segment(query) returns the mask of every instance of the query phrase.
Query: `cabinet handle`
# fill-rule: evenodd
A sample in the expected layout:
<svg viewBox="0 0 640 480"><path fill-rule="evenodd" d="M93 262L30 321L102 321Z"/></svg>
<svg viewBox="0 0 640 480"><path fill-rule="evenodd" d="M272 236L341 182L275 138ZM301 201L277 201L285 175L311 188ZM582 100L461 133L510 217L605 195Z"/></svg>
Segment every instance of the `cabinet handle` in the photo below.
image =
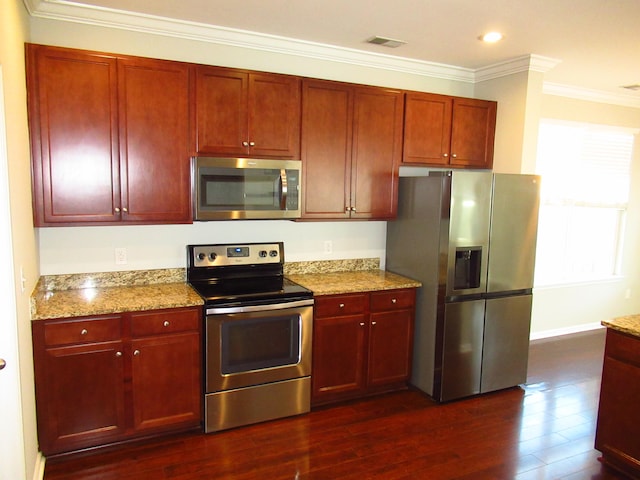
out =
<svg viewBox="0 0 640 480"><path fill-rule="evenodd" d="M395 298L394 298L390 301L394 304L398 303L397 302L397 299Z"/></svg>
<svg viewBox="0 0 640 480"><path fill-rule="evenodd" d="M120 357L122 356L122 352L119 351L118 350L115 354L116 357Z"/></svg>
<svg viewBox="0 0 640 480"><path fill-rule="evenodd" d="M339 308L344 308L345 304L344 303L340 303L339 306Z"/></svg>
<svg viewBox="0 0 640 480"><path fill-rule="evenodd" d="M120 211L121 211L119 207L115 207L115 213L120 213Z"/></svg>
<svg viewBox="0 0 640 480"><path fill-rule="evenodd" d="M88 334L88 330L86 329L82 329L80 333L82 334L80 335L86 335Z"/></svg>
<svg viewBox="0 0 640 480"><path fill-rule="evenodd" d="M164 327L168 327L170 324L170 322L168 321L164 321L163 325Z"/></svg>
<svg viewBox="0 0 640 480"><path fill-rule="evenodd" d="M137 350L134 350L133 354L134 356L138 356L140 355L140 351L136 349Z"/></svg>

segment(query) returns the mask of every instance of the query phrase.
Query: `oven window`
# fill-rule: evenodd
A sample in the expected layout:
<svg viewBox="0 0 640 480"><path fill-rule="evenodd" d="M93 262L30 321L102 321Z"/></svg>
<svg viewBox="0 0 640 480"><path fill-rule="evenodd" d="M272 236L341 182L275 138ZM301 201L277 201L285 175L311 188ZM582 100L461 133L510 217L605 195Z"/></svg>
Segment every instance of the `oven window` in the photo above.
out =
<svg viewBox="0 0 640 480"><path fill-rule="evenodd" d="M223 375L295 364L299 362L300 354L300 314L292 315L222 322L222 363L221 368Z"/></svg>

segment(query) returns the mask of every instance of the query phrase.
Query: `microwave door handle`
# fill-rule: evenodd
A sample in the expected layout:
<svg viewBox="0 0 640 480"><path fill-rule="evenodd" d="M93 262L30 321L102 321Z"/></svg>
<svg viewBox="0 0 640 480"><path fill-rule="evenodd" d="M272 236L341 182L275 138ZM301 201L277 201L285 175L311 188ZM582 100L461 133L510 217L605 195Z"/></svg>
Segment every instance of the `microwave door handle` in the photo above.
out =
<svg viewBox="0 0 640 480"><path fill-rule="evenodd" d="M285 169L280 169L280 209L282 210L286 210L287 202L287 195L288 191L287 180L287 174Z"/></svg>

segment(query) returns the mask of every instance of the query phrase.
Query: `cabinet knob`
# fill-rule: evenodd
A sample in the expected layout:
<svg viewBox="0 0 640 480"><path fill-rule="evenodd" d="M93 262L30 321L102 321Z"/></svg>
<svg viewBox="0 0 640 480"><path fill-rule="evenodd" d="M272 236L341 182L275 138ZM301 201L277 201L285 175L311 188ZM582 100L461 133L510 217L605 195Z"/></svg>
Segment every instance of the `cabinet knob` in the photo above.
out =
<svg viewBox="0 0 640 480"><path fill-rule="evenodd" d="M444 153L443 156L445 158L449 157L448 156L448 153Z"/></svg>
<svg viewBox="0 0 640 480"><path fill-rule="evenodd" d="M366 325L362 322L361 321L360 326L363 326Z"/></svg>
<svg viewBox="0 0 640 480"><path fill-rule="evenodd" d="M120 213L121 209L119 207L115 207L115 213Z"/></svg>
<svg viewBox="0 0 640 480"><path fill-rule="evenodd" d="M118 350L115 354L116 357L120 357L122 356L122 352L119 351Z"/></svg>
<svg viewBox="0 0 640 480"><path fill-rule="evenodd" d="M372 326L376 325L377 323L378 322L375 321L371 322Z"/></svg>
<svg viewBox="0 0 640 480"><path fill-rule="evenodd" d="M80 335L86 335L88 334L88 330L86 329L82 329L80 333L82 334Z"/></svg>
<svg viewBox="0 0 640 480"><path fill-rule="evenodd" d="M339 308L344 308L345 304L344 303L340 303L339 306Z"/></svg>
<svg viewBox="0 0 640 480"><path fill-rule="evenodd" d="M128 212L128 209L125 207L123 207L122 210L125 214L126 213Z"/></svg>
<svg viewBox="0 0 640 480"><path fill-rule="evenodd" d="M243 141L242 144L244 147L248 147L249 146L249 142L247 141Z"/></svg>
<svg viewBox="0 0 640 480"><path fill-rule="evenodd" d="M249 142L249 146L253 147L254 145L255 147L255 142Z"/></svg>
<svg viewBox="0 0 640 480"><path fill-rule="evenodd" d="M134 350L133 354L134 356L138 356L140 355L140 351L136 349L137 350Z"/></svg>
<svg viewBox="0 0 640 480"><path fill-rule="evenodd" d="M390 301L394 304L398 303L397 302L397 299L395 298L394 298Z"/></svg>
<svg viewBox="0 0 640 480"><path fill-rule="evenodd" d="M164 321L163 325L164 327L168 327L170 324L170 322L168 321Z"/></svg>
<svg viewBox="0 0 640 480"><path fill-rule="evenodd" d="M453 157L451 158L457 158L457 155L455 154L450 155Z"/></svg>
<svg viewBox="0 0 640 480"><path fill-rule="evenodd" d="M6 363L5 359L0 358L0 370L4 369L6 367Z"/></svg>

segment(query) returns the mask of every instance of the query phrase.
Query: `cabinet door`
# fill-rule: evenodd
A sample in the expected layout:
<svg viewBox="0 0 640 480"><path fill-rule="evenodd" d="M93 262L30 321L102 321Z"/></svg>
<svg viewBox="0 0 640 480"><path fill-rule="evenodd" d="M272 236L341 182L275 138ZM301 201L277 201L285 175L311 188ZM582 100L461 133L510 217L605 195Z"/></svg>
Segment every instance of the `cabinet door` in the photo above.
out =
<svg viewBox="0 0 640 480"><path fill-rule="evenodd" d="M27 45L27 72L29 103L29 117L32 148L34 214L36 226L55 225L78 222L107 222L119 219L114 209L119 205L119 188L117 118L117 77L116 59L111 56L51 47Z"/></svg>
<svg viewBox="0 0 640 480"><path fill-rule="evenodd" d="M199 424L201 416L201 369L200 336L197 332L180 334L170 334L132 340L132 384L134 428L138 432L146 430Z"/></svg>
<svg viewBox="0 0 640 480"><path fill-rule="evenodd" d="M364 392L365 386L364 368L366 341L366 318L365 314L336 317L318 318L314 320L313 343L312 403L321 403L345 395Z"/></svg>
<svg viewBox="0 0 640 480"><path fill-rule="evenodd" d="M189 78L187 65L175 62L146 59L120 59L119 63L120 129L122 200L122 215L124 220L134 222L173 223L185 223L191 220L190 195L190 163L188 151L188 98Z"/></svg>
<svg viewBox="0 0 640 480"><path fill-rule="evenodd" d="M453 99L447 96L423 93L407 93L405 101L405 121L404 140L403 163L438 165L448 165L450 152L452 111Z"/></svg>
<svg viewBox="0 0 640 480"><path fill-rule="evenodd" d="M301 149L303 184L302 217L306 218L327 219L349 218L348 212L351 178L352 112L352 88L341 83L305 80L303 84L302 131Z"/></svg>
<svg viewBox="0 0 640 480"><path fill-rule="evenodd" d="M413 310L398 310L386 312L371 313L370 323L368 371L368 386L373 387L389 384L405 382L409 378L411 362Z"/></svg>
<svg viewBox="0 0 640 480"><path fill-rule="evenodd" d="M301 89L301 80L297 77L282 75L256 73L249 75L248 122L249 155L257 157L272 157L284 159L300 159Z"/></svg>
<svg viewBox="0 0 640 480"><path fill-rule="evenodd" d="M354 124L352 152L351 195L351 218L395 218L397 207L398 168L401 159L402 145L403 113L403 94L399 91L376 88L356 88L354 100Z"/></svg>
<svg viewBox="0 0 640 480"><path fill-rule="evenodd" d="M49 348L39 353L36 345L36 390L38 410L38 427L40 447L45 455L92 446L118 439L125 433L125 408L123 346L121 342L106 342L84 345Z"/></svg>
<svg viewBox="0 0 640 480"><path fill-rule="evenodd" d="M248 141L247 105L248 101L248 76L246 72L230 69L213 67L197 66L195 77L195 132L196 152L200 154L236 155L243 156L247 155L247 146L243 143Z"/></svg>
<svg viewBox="0 0 640 480"><path fill-rule="evenodd" d="M493 156L497 102L462 98L453 98L453 118L451 140L451 165L491 169L493 162Z"/></svg>

